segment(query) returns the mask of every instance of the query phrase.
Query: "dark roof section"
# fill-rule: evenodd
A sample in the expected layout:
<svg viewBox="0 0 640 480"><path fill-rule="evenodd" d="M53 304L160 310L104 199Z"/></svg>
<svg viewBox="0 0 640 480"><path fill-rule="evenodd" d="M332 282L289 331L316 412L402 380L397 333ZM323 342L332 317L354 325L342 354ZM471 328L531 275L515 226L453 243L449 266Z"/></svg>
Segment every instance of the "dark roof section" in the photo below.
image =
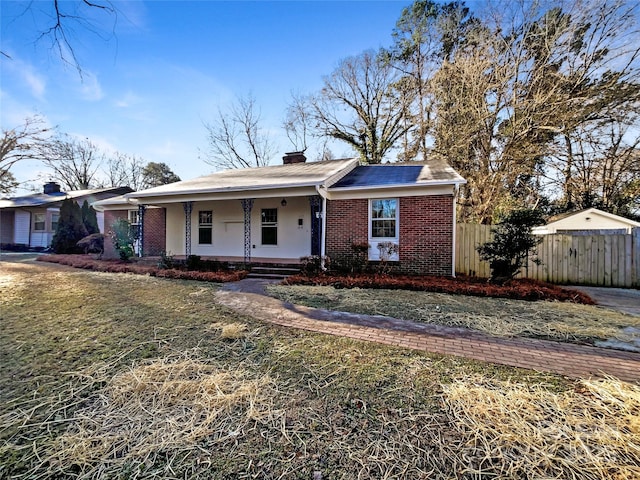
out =
<svg viewBox="0 0 640 480"><path fill-rule="evenodd" d="M402 163L359 166L329 188L345 188L398 186L445 183L465 183L464 179L449 166L439 162L414 162L410 163Z"/></svg>
<svg viewBox="0 0 640 480"><path fill-rule="evenodd" d="M107 198L132 192L133 190L128 187L108 187L110 188L80 190L65 192L56 192L48 194L43 193L39 193L5 199L0 199L0 208L18 208L50 206L55 206L59 204L66 198L72 198L78 200L86 200L90 203Z"/></svg>

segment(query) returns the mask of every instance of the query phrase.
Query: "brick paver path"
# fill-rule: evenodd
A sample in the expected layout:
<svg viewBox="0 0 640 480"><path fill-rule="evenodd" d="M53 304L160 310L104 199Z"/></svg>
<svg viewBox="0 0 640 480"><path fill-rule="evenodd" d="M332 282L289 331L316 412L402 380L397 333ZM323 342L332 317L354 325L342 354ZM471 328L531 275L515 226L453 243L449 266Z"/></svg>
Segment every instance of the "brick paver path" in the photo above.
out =
<svg viewBox="0 0 640 480"><path fill-rule="evenodd" d="M493 363L529 369L556 373L576 378L600 377L609 375L628 382L640 383L640 354L636 353L556 342L523 338L502 338L492 337L472 330L414 323L382 316L372 316L322 310L288 304L277 299L260 294L261 286L253 280L243 280L216 293L217 300L227 307L260 320L283 326L391 345L421 350L429 352L463 357Z"/></svg>

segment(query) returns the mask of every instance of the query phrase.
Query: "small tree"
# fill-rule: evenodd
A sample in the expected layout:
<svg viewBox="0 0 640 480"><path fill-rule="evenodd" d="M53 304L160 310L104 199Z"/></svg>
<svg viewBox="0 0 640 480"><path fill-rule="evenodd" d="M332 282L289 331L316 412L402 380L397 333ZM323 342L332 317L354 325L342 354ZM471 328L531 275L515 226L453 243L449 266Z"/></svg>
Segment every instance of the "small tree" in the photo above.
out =
<svg viewBox="0 0 640 480"><path fill-rule="evenodd" d="M78 204L72 199L65 199L62 203L60 210L60 215L57 229L53 237L51 247L55 253L62 254L80 253L80 249L77 245L78 241L88 235L87 230L83 223L81 210Z"/></svg>
<svg viewBox="0 0 640 480"><path fill-rule="evenodd" d="M519 272L530 254L535 254L535 249L542 239L532 234L532 228L545 222L540 211L530 209L514 210L497 224L496 228L491 230L494 234L494 239L476 248L480 255L481 259L489 262L491 271L491 282L501 284L513 279Z"/></svg>
<svg viewBox="0 0 640 480"><path fill-rule="evenodd" d="M87 199L83 203L81 210L82 221L87 231L88 235L100 233L97 218L96 212L94 208L88 204Z"/></svg>
<svg viewBox="0 0 640 480"><path fill-rule="evenodd" d="M132 232L130 223L125 219L120 218L113 223L109 232L109 236L121 260L125 262L129 262L130 258L134 256L134 244L135 238Z"/></svg>

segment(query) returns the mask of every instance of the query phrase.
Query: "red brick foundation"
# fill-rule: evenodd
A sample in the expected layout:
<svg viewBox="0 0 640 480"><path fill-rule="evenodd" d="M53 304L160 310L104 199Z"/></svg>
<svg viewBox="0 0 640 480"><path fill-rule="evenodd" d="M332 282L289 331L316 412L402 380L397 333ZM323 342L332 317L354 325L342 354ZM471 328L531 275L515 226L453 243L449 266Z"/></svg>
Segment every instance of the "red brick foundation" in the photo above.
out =
<svg viewBox="0 0 640 480"><path fill-rule="evenodd" d="M449 194L448 195L399 197L399 220L400 224L399 261L393 263L392 269L399 273L441 276L452 276L453 226L453 197ZM368 221L369 215L367 198L353 200L332 200L327 202L327 218L326 253L332 260L353 255L352 243L368 243Z"/></svg>

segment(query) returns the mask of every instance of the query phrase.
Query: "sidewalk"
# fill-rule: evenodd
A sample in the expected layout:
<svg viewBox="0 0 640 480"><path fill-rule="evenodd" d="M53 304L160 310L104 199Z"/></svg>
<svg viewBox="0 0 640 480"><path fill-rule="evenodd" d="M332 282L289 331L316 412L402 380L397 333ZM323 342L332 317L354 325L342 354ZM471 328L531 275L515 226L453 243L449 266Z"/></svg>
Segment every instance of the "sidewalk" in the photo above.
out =
<svg viewBox="0 0 640 480"><path fill-rule="evenodd" d="M640 383L640 354L616 350L525 338L497 338L466 329L416 323L383 316L372 316L325 310L293 305L265 295L264 288L265 280L248 279L229 284L216 293L217 300L222 304L238 312L273 324L328 334L448 355L453 355L498 364L554 373L576 378L612 376L628 382Z"/></svg>

